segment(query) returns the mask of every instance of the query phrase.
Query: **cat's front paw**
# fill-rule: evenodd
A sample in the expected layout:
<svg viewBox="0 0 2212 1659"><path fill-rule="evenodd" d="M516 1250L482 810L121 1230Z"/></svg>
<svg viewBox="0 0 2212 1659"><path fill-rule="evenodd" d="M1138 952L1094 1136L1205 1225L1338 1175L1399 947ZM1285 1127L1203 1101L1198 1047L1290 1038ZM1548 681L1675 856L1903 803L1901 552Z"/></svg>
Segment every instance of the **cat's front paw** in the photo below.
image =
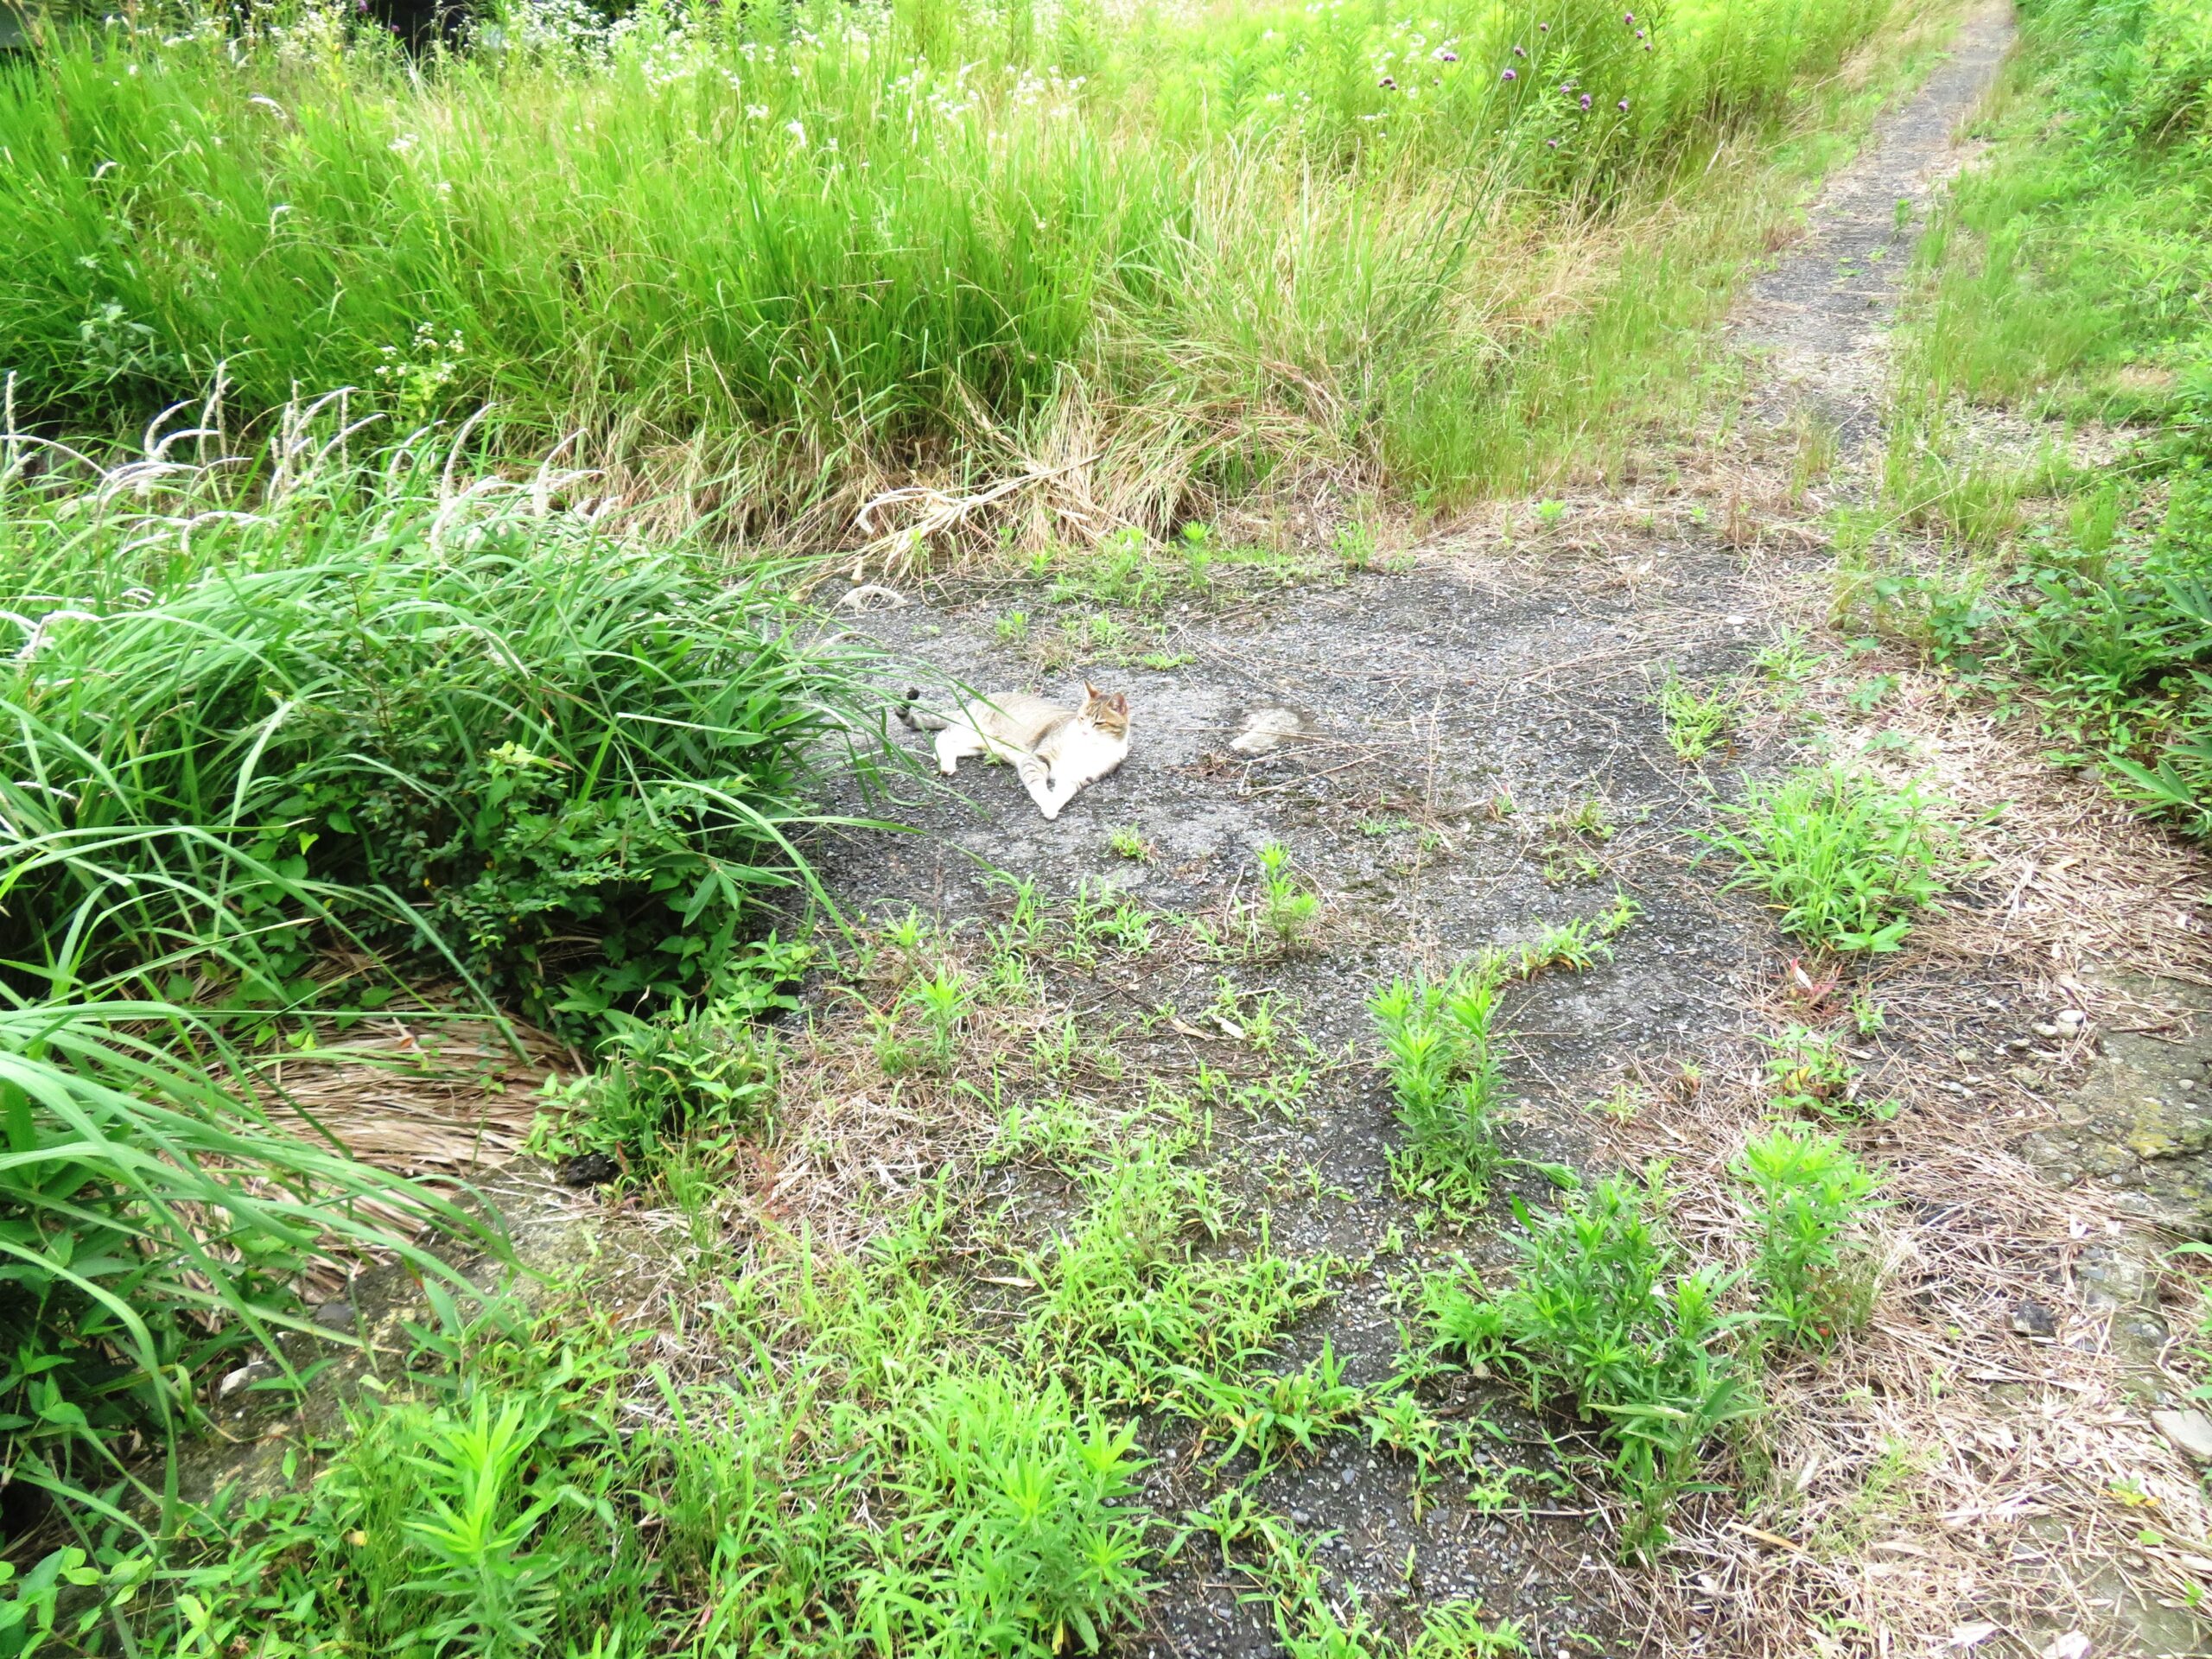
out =
<svg viewBox="0 0 2212 1659"><path fill-rule="evenodd" d="M1056 804L1041 804L1039 807L1040 814L1048 821L1056 819L1059 813L1059 806Z"/></svg>

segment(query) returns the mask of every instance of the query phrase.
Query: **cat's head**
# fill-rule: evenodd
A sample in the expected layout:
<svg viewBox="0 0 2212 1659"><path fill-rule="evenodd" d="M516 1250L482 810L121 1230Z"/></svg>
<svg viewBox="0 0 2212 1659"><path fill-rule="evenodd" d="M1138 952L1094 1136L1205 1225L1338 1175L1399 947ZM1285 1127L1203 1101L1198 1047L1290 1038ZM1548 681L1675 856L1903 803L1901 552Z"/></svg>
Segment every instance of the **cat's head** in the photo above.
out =
<svg viewBox="0 0 2212 1659"><path fill-rule="evenodd" d="M1126 738L1129 728L1130 715L1127 695L1120 693L1108 695L1085 682L1084 697L1078 716L1079 720L1115 738Z"/></svg>

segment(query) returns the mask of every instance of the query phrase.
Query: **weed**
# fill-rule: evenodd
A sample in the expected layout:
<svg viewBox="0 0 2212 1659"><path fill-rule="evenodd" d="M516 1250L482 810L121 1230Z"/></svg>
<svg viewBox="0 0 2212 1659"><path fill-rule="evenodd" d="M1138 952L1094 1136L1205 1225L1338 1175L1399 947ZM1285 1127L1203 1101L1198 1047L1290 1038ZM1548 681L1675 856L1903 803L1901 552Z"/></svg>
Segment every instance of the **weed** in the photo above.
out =
<svg viewBox="0 0 2212 1659"><path fill-rule="evenodd" d="M1776 1036L1759 1039L1771 1051L1766 1065L1767 1075L1777 1090L1776 1106L1837 1115L1848 1110L1847 1101L1855 1095L1859 1070L1844 1054L1840 1036L1793 1024Z"/></svg>
<svg viewBox="0 0 2212 1659"><path fill-rule="evenodd" d="M601 1069L567 1090L540 1117L534 1135L541 1152L557 1156L592 1150L620 1157L632 1178L652 1177L672 1152L697 1138L710 1140L757 1130L772 1117L777 1094L778 1058L774 1037L753 1021L762 1008L757 999L721 999L703 1008L688 1011L680 1006L652 1019L625 1018L616 1022L601 1052ZM760 954L770 974L786 975L805 961L804 949L778 952L772 946ZM779 992L776 1003L796 1007L795 999Z"/></svg>
<svg viewBox="0 0 2212 1659"><path fill-rule="evenodd" d="M1516 1620L1486 1621L1479 1600L1454 1599L1424 1610L1420 1628L1406 1649L1406 1659L1497 1659L1500 1656L1527 1655L1530 1652Z"/></svg>
<svg viewBox="0 0 2212 1659"><path fill-rule="evenodd" d="M1657 698L1670 747L1685 763L1700 760L1729 734L1736 719L1739 695L1725 683L1700 695L1670 671L1661 686Z"/></svg>
<svg viewBox="0 0 2212 1659"><path fill-rule="evenodd" d="M994 629L995 637L1001 645L1018 646L1027 643L1030 633L1030 620L1027 613L1016 610L1007 613L998 618Z"/></svg>
<svg viewBox="0 0 2212 1659"><path fill-rule="evenodd" d="M1758 1408L1731 1350L1731 1337L1746 1317L1719 1311L1731 1283L1710 1268L1679 1273L1679 1253L1654 1218L1666 1198L1655 1177L1643 1187L1607 1177L1541 1218L1516 1205L1526 1231L1516 1243L1522 1258L1511 1286L1496 1298L1481 1297L1457 1274L1433 1275L1423 1286L1436 1339L1445 1349L1520 1371L1535 1402L1563 1399L1598 1419L1612 1451L1611 1471L1637 1506L1623 1539L1628 1548L1648 1553L1663 1544L1672 1505L1696 1482L1700 1447L1719 1429Z"/></svg>
<svg viewBox="0 0 2212 1659"><path fill-rule="evenodd" d="M921 1015L925 1024L927 1059L940 1074L950 1072L955 1060L958 1030L975 999L975 986L956 969L945 968L929 976L909 982L904 1000Z"/></svg>
<svg viewBox="0 0 2212 1659"><path fill-rule="evenodd" d="M1945 869L1953 861L1956 834L1941 815L1941 804L1913 785L1894 791L1866 773L1830 766L1801 771L1778 783L1754 784L1744 805L1719 809L1731 822L1706 838L1734 854L1743 867L1727 885L1760 887L1772 900L1784 930L1821 947L1837 951L1879 953L1897 950L1910 929L1913 915L1946 890Z"/></svg>
<svg viewBox="0 0 2212 1659"><path fill-rule="evenodd" d="M1751 669L1771 686L1785 690L1801 687L1820 672L1823 659L1810 649L1802 632L1786 628L1778 632L1752 657Z"/></svg>
<svg viewBox="0 0 2212 1659"><path fill-rule="evenodd" d="M1263 889L1260 919L1263 926L1274 935L1280 947L1287 950L1295 947L1310 932L1320 909L1319 895L1301 885L1293 871L1289 849L1280 842L1263 843L1257 855Z"/></svg>
<svg viewBox="0 0 2212 1659"><path fill-rule="evenodd" d="M1827 1346L1840 1332L1864 1323L1870 1311L1873 1285L1871 1273L1853 1261L1849 1236L1873 1208L1878 1182L1834 1136L1787 1123L1748 1143L1730 1169L1757 1197L1753 1217L1759 1236L1756 1274L1764 1291L1764 1309L1789 1342Z"/></svg>
<svg viewBox="0 0 2212 1659"><path fill-rule="evenodd" d="M1486 961L1459 968L1442 982L1397 980L1371 1000L1370 1008L1384 1046L1385 1063L1399 1118L1410 1137L1409 1160L1400 1172L1402 1184L1426 1178L1443 1181L1460 1200L1479 1202L1502 1157L1496 1122L1503 1087L1491 1031L1497 976L1493 965Z"/></svg>
<svg viewBox="0 0 2212 1659"><path fill-rule="evenodd" d="M1157 856L1157 849L1143 836L1141 831L1132 827L1120 827L1110 830L1109 839L1109 849L1116 856L1136 862L1148 862Z"/></svg>
<svg viewBox="0 0 2212 1659"><path fill-rule="evenodd" d="M1347 1427L1363 1400L1361 1389L1344 1382L1342 1365L1325 1340L1320 1353L1305 1367L1246 1380L1178 1367L1169 1407L1199 1424L1201 1445L1216 1435L1228 1441L1217 1461L1225 1465L1246 1449L1254 1453L1256 1472L1266 1472L1287 1455L1312 1456L1320 1439Z"/></svg>

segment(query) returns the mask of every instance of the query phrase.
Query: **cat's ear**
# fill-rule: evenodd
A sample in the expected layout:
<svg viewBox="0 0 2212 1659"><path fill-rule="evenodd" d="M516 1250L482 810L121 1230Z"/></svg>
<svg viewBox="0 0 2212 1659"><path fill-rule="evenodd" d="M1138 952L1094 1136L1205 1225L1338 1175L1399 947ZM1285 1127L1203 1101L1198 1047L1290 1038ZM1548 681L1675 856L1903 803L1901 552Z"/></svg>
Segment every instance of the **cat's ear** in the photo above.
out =
<svg viewBox="0 0 2212 1659"><path fill-rule="evenodd" d="M1118 693L1113 695L1108 701L1109 706L1125 717L1128 713L1128 703L1127 695Z"/></svg>
<svg viewBox="0 0 2212 1659"><path fill-rule="evenodd" d="M1086 702L1097 702L1103 700L1102 695L1095 686L1086 680L1084 683Z"/></svg>

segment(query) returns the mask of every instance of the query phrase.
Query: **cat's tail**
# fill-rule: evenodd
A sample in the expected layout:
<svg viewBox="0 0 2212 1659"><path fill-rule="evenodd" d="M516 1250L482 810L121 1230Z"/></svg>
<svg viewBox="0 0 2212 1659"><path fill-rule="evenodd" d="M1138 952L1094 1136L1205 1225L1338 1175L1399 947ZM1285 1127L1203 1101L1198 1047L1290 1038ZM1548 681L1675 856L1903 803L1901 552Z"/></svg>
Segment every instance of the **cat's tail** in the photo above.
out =
<svg viewBox="0 0 2212 1659"><path fill-rule="evenodd" d="M950 723L944 716L931 713L918 707L918 701L921 694L918 687L909 686L896 709L898 719L911 730L934 731L945 729Z"/></svg>

